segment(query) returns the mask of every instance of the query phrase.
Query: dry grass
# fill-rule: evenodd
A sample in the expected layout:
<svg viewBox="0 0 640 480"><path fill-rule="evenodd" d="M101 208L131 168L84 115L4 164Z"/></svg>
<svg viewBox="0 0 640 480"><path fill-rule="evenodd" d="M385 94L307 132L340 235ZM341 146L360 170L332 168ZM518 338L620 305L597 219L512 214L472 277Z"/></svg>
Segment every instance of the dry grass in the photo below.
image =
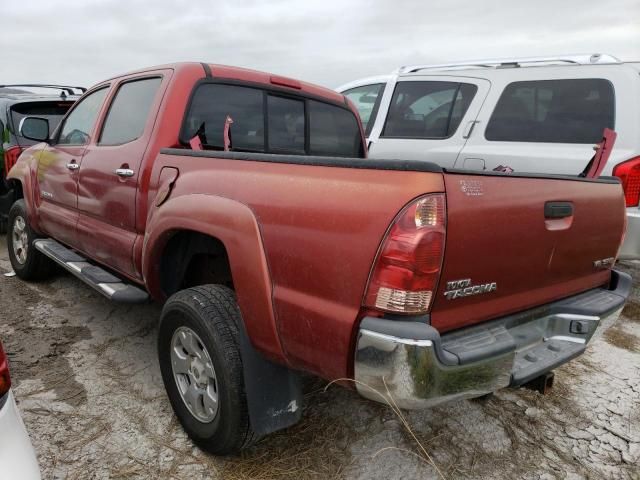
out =
<svg viewBox="0 0 640 480"><path fill-rule="evenodd" d="M245 451L238 457L226 460L218 467L221 479L230 480L239 480L259 478L264 480L281 479L290 479L294 480L340 478L342 473L351 463L350 445L355 439L355 434L350 424L341 416L331 411L331 405L324 390L316 381L311 390L306 396L304 403L310 406L304 410L302 421L290 428L273 434L264 439L255 446Z"/></svg>
<svg viewBox="0 0 640 480"><path fill-rule="evenodd" d="M313 406L304 412L303 419L300 423L286 430L272 435L253 448L246 451L238 458L226 461L219 470L221 477L227 480L242 480L258 478L265 480L296 479L294 480L340 478L352 461L349 447L356 437L352 427L342 416L326 411L332 407L327 401L327 389L335 382L356 381L351 379L340 379L330 383L323 388L316 388L308 394L305 403ZM372 456L372 459L390 450L398 450L417 458L434 468L440 478L446 478L430 456L424 444L415 434L406 418L387 390L387 395L377 392L394 413L410 439L412 448L406 448L391 446L381 449Z"/></svg>

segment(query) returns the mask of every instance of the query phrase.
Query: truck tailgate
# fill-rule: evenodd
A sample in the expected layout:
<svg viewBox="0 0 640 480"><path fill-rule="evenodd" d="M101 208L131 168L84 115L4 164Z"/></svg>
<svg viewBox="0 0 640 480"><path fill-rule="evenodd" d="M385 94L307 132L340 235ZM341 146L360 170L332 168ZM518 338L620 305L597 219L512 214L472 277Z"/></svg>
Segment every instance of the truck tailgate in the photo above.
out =
<svg viewBox="0 0 640 480"><path fill-rule="evenodd" d="M617 254L624 230L624 200L622 188L615 179L590 180L568 177L546 177L530 175L494 175L445 172L445 183L447 202L447 233L443 268L431 316L432 325L442 332L473 324L536 306L605 284L609 279L612 260Z"/></svg>

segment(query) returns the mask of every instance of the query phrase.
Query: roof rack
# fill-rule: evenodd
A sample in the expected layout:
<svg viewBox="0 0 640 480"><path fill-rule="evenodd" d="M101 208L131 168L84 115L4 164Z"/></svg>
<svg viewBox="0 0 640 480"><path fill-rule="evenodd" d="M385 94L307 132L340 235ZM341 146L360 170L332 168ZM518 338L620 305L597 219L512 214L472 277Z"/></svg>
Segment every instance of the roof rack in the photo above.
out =
<svg viewBox="0 0 640 480"><path fill-rule="evenodd" d="M0 85L0 88L5 88L24 87L31 88L35 87L40 88L47 88L61 90L61 97L66 97L68 93L68 95L76 95L85 93L88 90L84 87L74 86L61 85L47 84L8 84L4 85Z"/></svg>
<svg viewBox="0 0 640 480"><path fill-rule="evenodd" d="M603 64L617 64L622 63L620 60L612 55L595 53L597 54L583 54L549 57L535 57L513 58L489 59L466 61L443 64L403 66L392 73L400 74L409 73L430 69L461 69L462 67L481 68L511 68L523 66L523 64L538 64L542 63L557 64L582 65Z"/></svg>

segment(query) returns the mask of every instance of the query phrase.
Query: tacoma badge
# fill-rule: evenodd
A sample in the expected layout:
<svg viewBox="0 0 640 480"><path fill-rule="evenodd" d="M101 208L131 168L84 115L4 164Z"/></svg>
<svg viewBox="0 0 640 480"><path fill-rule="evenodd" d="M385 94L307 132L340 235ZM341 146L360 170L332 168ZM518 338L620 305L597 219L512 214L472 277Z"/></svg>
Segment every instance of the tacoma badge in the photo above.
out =
<svg viewBox="0 0 640 480"><path fill-rule="evenodd" d="M446 285L446 291L443 293L448 300L486 293L489 293L497 290L497 283L495 282L481 284L475 285L471 285L471 279L461 279L463 280L448 281Z"/></svg>

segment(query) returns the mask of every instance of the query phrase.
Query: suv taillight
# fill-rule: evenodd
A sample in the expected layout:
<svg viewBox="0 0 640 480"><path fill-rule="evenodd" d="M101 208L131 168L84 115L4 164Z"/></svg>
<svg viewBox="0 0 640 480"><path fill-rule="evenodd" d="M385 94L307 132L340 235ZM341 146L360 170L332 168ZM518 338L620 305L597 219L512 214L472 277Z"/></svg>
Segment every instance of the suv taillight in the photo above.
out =
<svg viewBox="0 0 640 480"><path fill-rule="evenodd" d="M0 343L0 398L9 391L11 384L8 366L8 360L3 349L1 342Z"/></svg>
<svg viewBox="0 0 640 480"><path fill-rule="evenodd" d="M376 259L364 300L365 306L388 312L411 314L419 314L428 312L436 291L442 265L444 251L446 227L446 207L444 194L431 194L422 197L405 207L396 218L386 236Z"/></svg>
<svg viewBox="0 0 640 480"><path fill-rule="evenodd" d="M11 168L14 166L23 150L20 146L13 146L4 151L4 160L5 174L8 174Z"/></svg>
<svg viewBox="0 0 640 480"><path fill-rule="evenodd" d="M613 170L613 175L619 177L621 180L625 196L626 207L638 206L640 203L640 155L615 166Z"/></svg>

